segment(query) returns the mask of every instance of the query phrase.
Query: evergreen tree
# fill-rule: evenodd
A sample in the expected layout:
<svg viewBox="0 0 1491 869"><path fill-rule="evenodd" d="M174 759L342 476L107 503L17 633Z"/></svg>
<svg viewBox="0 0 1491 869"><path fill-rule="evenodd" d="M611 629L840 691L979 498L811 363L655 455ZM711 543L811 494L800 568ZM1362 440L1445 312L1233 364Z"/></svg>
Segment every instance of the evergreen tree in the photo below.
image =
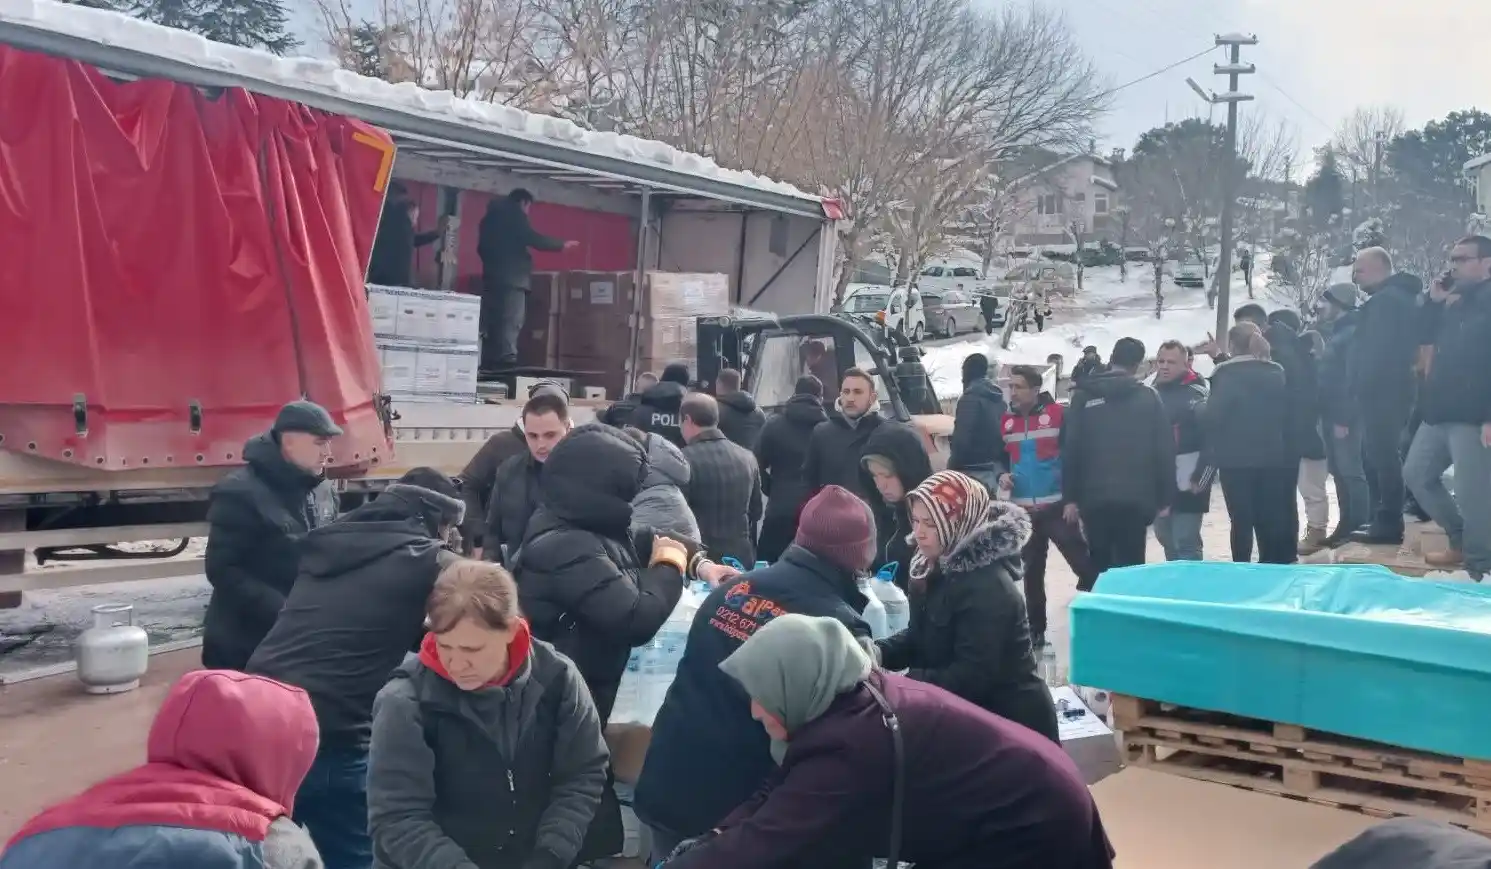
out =
<svg viewBox="0 0 1491 869"><path fill-rule="evenodd" d="M288 31L288 16L282 0L126 0L117 6L119 10L148 21L196 33L214 41L250 48L260 48L281 56L301 45Z"/></svg>
<svg viewBox="0 0 1491 869"><path fill-rule="evenodd" d="M387 79L389 71L385 50L388 34L385 28L364 20L352 28L347 37L347 45L342 64L344 68L362 75L382 79Z"/></svg>
<svg viewBox="0 0 1491 869"><path fill-rule="evenodd" d="M1345 180L1339 169L1334 152L1327 149L1321 154L1315 174L1307 180L1304 190L1304 201L1310 212L1312 225L1318 230L1326 229L1333 216L1337 219L1345 205Z"/></svg>

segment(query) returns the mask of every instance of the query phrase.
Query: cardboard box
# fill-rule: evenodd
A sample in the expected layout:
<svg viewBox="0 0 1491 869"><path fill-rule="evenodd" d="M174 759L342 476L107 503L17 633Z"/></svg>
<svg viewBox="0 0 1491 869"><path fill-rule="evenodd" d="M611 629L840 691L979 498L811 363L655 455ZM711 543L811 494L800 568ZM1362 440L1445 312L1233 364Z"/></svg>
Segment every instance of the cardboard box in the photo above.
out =
<svg viewBox="0 0 1491 869"><path fill-rule="evenodd" d="M426 293L413 290L405 290L397 294L397 308L395 316L395 337L415 341L427 341L438 340L440 325L440 302Z"/></svg>
<svg viewBox="0 0 1491 869"><path fill-rule="evenodd" d="M520 364L548 368L558 367L560 323L562 304L561 292L562 282L558 273L536 273L532 275L523 327L519 335L517 350Z"/></svg>
<svg viewBox="0 0 1491 869"><path fill-rule="evenodd" d="M415 389L415 376L418 360L418 345L412 342L393 340L377 340L381 365L383 390L388 393L412 393Z"/></svg>
<svg viewBox="0 0 1491 869"><path fill-rule="evenodd" d="M1119 771L1122 767L1122 759L1117 738L1105 720L1085 703L1070 686L1050 687L1051 695L1057 706L1058 728L1063 747L1082 772L1087 783L1091 785Z"/></svg>
<svg viewBox="0 0 1491 869"><path fill-rule="evenodd" d="M474 345L479 343L480 303L480 297L464 294L450 293L437 302L440 320L437 339L443 342L462 345Z"/></svg>
<svg viewBox="0 0 1491 869"><path fill-rule="evenodd" d="M396 324L399 301L399 289L374 285L367 285L367 290L372 332L378 338L392 338L397 335Z"/></svg>
<svg viewBox="0 0 1491 869"><path fill-rule="evenodd" d="M612 771L616 779L629 785L634 785L639 777L652 734L651 727L638 724L617 724L606 726L605 737L611 756Z"/></svg>

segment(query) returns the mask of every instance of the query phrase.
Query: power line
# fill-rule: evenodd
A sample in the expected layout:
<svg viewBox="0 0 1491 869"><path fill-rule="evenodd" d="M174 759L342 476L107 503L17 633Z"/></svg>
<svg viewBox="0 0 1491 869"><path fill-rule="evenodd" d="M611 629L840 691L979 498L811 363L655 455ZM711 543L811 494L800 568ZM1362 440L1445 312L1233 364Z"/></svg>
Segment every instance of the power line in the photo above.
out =
<svg viewBox="0 0 1491 869"><path fill-rule="evenodd" d="M1333 131L1334 127L1320 118L1302 103L1286 91L1267 75L1260 72L1259 77L1270 87L1282 96L1312 120L1328 131Z"/></svg>
<svg viewBox="0 0 1491 869"><path fill-rule="evenodd" d="M1108 96L1159 76L1187 63L1200 58L1215 50L1215 45L1190 56L1143 76L1098 94L1097 99Z"/></svg>

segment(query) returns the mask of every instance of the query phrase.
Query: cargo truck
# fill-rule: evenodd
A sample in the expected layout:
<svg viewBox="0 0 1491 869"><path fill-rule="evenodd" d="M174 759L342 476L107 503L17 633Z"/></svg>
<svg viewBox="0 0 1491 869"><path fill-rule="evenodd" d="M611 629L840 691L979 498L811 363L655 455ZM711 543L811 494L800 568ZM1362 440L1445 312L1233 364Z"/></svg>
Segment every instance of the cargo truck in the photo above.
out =
<svg viewBox="0 0 1491 869"><path fill-rule="evenodd" d="M424 286L469 291L480 275L474 232L488 201L519 186L534 192L533 223L582 242L574 251L536 256L538 270L632 273L639 287L651 271L726 275L734 315L702 324L696 368L706 389L721 364L739 365L768 408L795 374L748 352L784 336L797 345L826 339L840 368L865 363L889 377L886 410L905 419L918 409L932 449L944 449L951 426L926 387L908 410L899 386L926 383L913 351L822 314L832 298L837 203L657 143L582 130L567 121L355 76L328 63L228 47L99 9L37 1L0 8L0 175L20 183L0 186L0 310L0 590L13 602L26 590L201 573L200 558L170 558L206 532L204 507L212 484L239 463L243 441L267 427L280 403L304 396L325 405L345 430L329 470L346 502L355 503L410 468L427 464L457 474L482 442L517 421L518 401L404 402L384 390L363 279L389 183L400 180L420 205L421 230L447 215L452 228L441 247L421 249L414 266ZM639 371L635 336L646 327L637 309L621 312L617 326L634 336L625 379ZM574 400L577 420L591 418L612 396ZM181 540L163 552L120 544ZM65 564L30 570L28 555Z"/></svg>

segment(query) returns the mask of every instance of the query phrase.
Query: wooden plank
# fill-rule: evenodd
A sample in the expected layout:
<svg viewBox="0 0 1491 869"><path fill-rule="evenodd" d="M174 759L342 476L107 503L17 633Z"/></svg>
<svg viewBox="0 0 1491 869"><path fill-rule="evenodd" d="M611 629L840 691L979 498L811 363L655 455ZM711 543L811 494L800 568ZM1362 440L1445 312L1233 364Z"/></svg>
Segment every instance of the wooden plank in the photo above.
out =
<svg viewBox="0 0 1491 869"><path fill-rule="evenodd" d="M1148 768L1182 776L1305 801L1320 805L1358 810L1378 817L1415 816L1473 828L1482 831L1491 831L1491 821L1477 815L1473 808L1464 810L1381 796L1333 786L1319 786L1304 791L1287 782L1196 764L1183 757L1173 757L1146 764Z"/></svg>

